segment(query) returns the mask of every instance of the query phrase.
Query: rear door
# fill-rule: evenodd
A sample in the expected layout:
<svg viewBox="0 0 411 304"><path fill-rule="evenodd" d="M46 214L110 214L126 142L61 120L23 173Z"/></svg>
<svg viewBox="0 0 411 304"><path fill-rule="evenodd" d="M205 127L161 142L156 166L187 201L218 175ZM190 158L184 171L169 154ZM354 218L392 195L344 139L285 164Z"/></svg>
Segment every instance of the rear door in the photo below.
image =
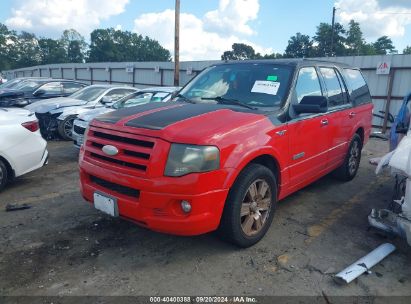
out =
<svg viewBox="0 0 411 304"><path fill-rule="evenodd" d="M329 132L330 148L327 157L327 168L333 168L338 167L343 162L348 146L352 132L352 122L350 118L352 107L349 101L347 90L340 73L335 67L320 67L319 69L321 74L328 99L328 109L327 118L329 123L328 126Z"/></svg>
<svg viewBox="0 0 411 304"><path fill-rule="evenodd" d="M327 151L329 148L329 134L328 121L325 114L302 114L296 115L293 110L291 104L290 113L291 118L288 124L290 150L289 169L291 190L296 189L312 181L322 175L326 167ZM304 96L322 96L323 93L319 78L315 67L303 67L298 72L297 79L292 98L292 104L300 103Z"/></svg>

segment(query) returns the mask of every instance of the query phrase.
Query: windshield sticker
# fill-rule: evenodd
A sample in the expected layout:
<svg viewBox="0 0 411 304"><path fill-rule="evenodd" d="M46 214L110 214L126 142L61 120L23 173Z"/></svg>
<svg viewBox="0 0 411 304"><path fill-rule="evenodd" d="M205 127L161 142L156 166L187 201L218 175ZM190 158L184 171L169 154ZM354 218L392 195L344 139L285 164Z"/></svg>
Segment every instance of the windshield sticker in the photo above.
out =
<svg viewBox="0 0 411 304"><path fill-rule="evenodd" d="M278 80L278 76L273 75L269 75L268 77L267 75L267 81L277 82L276 81Z"/></svg>
<svg viewBox="0 0 411 304"><path fill-rule="evenodd" d="M251 91L251 92L256 93L260 93L273 95L277 95L280 85L280 83L278 82L266 81L260 80L256 80L258 81L255 81L254 85Z"/></svg>

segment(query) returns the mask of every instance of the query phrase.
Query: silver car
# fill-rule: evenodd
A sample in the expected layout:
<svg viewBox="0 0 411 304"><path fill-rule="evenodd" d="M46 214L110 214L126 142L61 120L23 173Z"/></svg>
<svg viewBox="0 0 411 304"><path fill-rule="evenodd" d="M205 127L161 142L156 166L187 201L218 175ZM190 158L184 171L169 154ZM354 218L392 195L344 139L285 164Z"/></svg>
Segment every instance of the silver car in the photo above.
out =
<svg viewBox="0 0 411 304"><path fill-rule="evenodd" d="M166 102L170 100L173 93L178 92L182 87L155 87L153 88L147 88L135 93L129 95L123 98L114 104L103 107L86 112L79 115L77 119L75 119L72 134L74 144L78 149L83 144L85 131L89 124L91 120L100 115L122 108L136 106L146 104L152 102Z"/></svg>
<svg viewBox="0 0 411 304"><path fill-rule="evenodd" d="M132 93L140 91L136 88L124 86L100 85L92 85L82 89L67 97L54 98L41 101L26 106L26 109L30 110L35 113L39 121L41 134L45 139L53 139L57 135L66 140L71 140L73 124L78 115L98 108L104 108L107 104L111 104Z"/></svg>

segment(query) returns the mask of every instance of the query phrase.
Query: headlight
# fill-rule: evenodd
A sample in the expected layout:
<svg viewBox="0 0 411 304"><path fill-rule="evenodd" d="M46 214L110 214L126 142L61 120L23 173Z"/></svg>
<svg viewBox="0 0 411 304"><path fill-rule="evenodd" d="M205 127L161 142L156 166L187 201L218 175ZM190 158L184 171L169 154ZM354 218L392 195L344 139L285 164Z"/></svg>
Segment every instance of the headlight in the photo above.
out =
<svg viewBox="0 0 411 304"><path fill-rule="evenodd" d="M181 144L172 144L168 157L165 173L166 176L182 176L191 173L197 173L210 171L219 169L220 163L220 157L218 148L213 146L201 146Z"/></svg>

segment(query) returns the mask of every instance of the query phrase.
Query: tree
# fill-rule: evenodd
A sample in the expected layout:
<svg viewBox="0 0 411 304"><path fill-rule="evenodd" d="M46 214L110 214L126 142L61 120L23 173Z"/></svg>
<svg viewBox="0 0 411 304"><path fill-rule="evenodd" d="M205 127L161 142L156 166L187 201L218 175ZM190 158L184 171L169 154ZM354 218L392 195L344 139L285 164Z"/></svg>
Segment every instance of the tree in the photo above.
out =
<svg viewBox="0 0 411 304"><path fill-rule="evenodd" d="M377 54L383 55L395 53L395 48L391 39L387 36L383 36L379 38L378 38L376 42L372 44L375 49Z"/></svg>
<svg viewBox="0 0 411 304"><path fill-rule="evenodd" d="M365 41L359 23L354 21L355 20L351 20L349 23L349 28L347 32L346 42L347 48L347 55L361 55L364 50Z"/></svg>
<svg viewBox="0 0 411 304"><path fill-rule="evenodd" d="M299 32L295 34L297 35L291 37L288 42L287 48L286 48L284 56L290 58L300 58L311 57L313 54L313 43L309 36L307 35L303 35Z"/></svg>
<svg viewBox="0 0 411 304"><path fill-rule="evenodd" d="M408 46L403 50L403 54L411 54L411 46Z"/></svg>
<svg viewBox="0 0 411 304"><path fill-rule="evenodd" d="M113 27L108 29L100 29L94 30L91 34L91 40L89 54L87 61L90 62L99 62L110 61L114 62L127 61L170 61L171 57L170 52L164 48L155 40L127 31L115 30Z"/></svg>
<svg viewBox="0 0 411 304"><path fill-rule="evenodd" d="M68 62L67 61L67 55L65 50L62 44L59 40L56 40L48 38L42 38L38 40L39 50L41 58L41 64L62 63Z"/></svg>
<svg viewBox="0 0 411 304"><path fill-rule="evenodd" d="M256 59L262 55L258 54L258 56L252 46L247 45L243 43L235 43L232 45L232 49L233 50L224 52L222 56L221 55L221 59L225 61L228 60L239 60Z"/></svg>
<svg viewBox="0 0 411 304"><path fill-rule="evenodd" d="M315 56L323 57L328 56L340 56L345 55L345 36L344 38L345 30L340 23L335 23L334 30L333 46L333 50L331 53L332 27L330 24L325 23L321 23L317 28L316 36L314 36L314 40L317 44L315 47Z"/></svg>
<svg viewBox="0 0 411 304"><path fill-rule="evenodd" d="M41 59L40 50L37 38L34 34L22 31L19 35L10 37L13 49L14 55L12 56L16 58L14 69L15 68L27 67L37 65L41 63Z"/></svg>
<svg viewBox="0 0 411 304"><path fill-rule="evenodd" d="M84 61L86 54L87 48L87 44L83 36L74 29L70 29L64 31L60 40L61 43L65 50L66 54L67 62L76 63L80 63Z"/></svg>

